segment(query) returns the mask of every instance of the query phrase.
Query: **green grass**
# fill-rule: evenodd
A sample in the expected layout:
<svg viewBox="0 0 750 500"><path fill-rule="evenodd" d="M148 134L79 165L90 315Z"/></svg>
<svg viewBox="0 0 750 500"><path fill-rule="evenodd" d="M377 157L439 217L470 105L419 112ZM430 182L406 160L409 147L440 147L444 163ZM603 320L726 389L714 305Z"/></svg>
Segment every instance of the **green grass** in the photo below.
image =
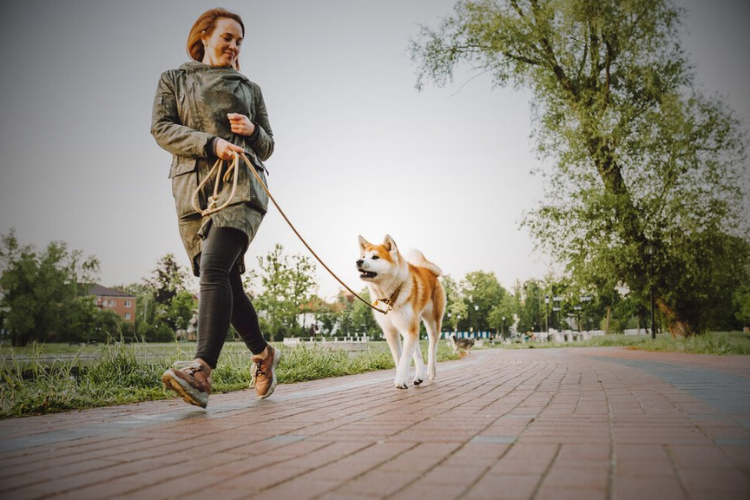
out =
<svg viewBox="0 0 750 500"><path fill-rule="evenodd" d="M679 352L693 354L738 355L750 355L750 334L738 332L713 332L702 335L685 338L673 338L667 334L660 334L653 340L647 335L640 336L610 335L594 337L586 341L562 343L549 342L502 345L503 348L520 349L533 348L576 347L599 347L618 346L641 350L669 352Z"/></svg>
<svg viewBox="0 0 750 500"><path fill-rule="evenodd" d="M15 417L171 398L175 395L162 389L161 375L175 360L192 360L195 344L121 344L106 346L69 346L65 344L34 345L23 348L0 347L0 418ZM330 350L317 345L313 347L302 346L295 349L284 349L277 375L280 383L290 383L390 369L395 367L386 342L371 342L367 351L351 355L347 351ZM532 343L477 347L511 349L533 348L622 346L634 349L705 354L750 355L750 335L737 332L721 332L685 339L674 339L667 335L660 335L653 341L647 336L608 335L583 342L559 343ZM242 343L230 342L225 345L219 365L212 375L212 393L222 393L246 389L251 378L249 353ZM438 361L458 358L442 340L438 350ZM426 341L420 345L426 360Z"/></svg>
<svg viewBox="0 0 750 500"><path fill-rule="evenodd" d="M29 346L21 349L4 347L0 354L10 359L0 361L0 418L14 417L172 398L175 394L162 389L161 375L175 360L192 360L195 344L120 344L109 346L88 346L71 349L66 345L46 344ZM385 342L373 342L367 351L351 355L347 351L331 350L319 346L284 349L277 376L280 383L290 383L394 368L394 363ZM247 388L250 380L250 355L243 343L226 343L218 367L212 374L212 393L225 393ZM438 361L459 358L452 354L452 350L441 341L438 353ZM426 359L426 342L422 342L422 350Z"/></svg>

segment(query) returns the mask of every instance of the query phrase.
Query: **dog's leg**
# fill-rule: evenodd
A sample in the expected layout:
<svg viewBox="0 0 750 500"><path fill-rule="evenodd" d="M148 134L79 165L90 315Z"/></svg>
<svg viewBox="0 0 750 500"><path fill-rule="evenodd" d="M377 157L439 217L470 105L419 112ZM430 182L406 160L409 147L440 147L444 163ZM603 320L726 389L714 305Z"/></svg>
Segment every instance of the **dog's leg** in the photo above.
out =
<svg viewBox="0 0 750 500"><path fill-rule="evenodd" d="M425 378L425 369L424 362L421 351L419 340L417 339L413 357L414 362L415 366L415 377L413 381L414 385L417 386L423 382Z"/></svg>
<svg viewBox="0 0 750 500"><path fill-rule="evenodd" d="M407 380L409 368L411 361L414 356L414 350L416 346L418 335L418 327L411 326L404 336L404 345L402 354L397 367L396 377L394 383L395 387L399 389L407 389Z"/></svg>
<svg viewBox="0 0 750 500"><path fill-rule="evenodd" d="M394 364L397 368L402 355L402 352L400 335L396 328L391 326L387 327L383 327L384 334L394 360Z"/></svg>
<svg viewBox="0 0 750 500"><path fill-rule="evenodd" d="M434 321L428 319L424 321L429 340L428 351L427 375L431 381L436 378L436 356L440 333L438 326Z"/></svg>

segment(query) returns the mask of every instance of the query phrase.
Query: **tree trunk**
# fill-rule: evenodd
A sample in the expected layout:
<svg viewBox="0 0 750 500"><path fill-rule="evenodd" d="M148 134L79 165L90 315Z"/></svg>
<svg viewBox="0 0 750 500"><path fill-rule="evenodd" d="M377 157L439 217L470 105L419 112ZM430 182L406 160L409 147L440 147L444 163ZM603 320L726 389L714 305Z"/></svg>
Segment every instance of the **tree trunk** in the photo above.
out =
<svg viewBox="0 0 750 500"><path fill-rule="evenodd" d="M605 335L608 335L610 332L610 327L611 311L611 307L609 306L608 305L607 310L605 328Z"/></svg>
<svg viewBox="0 0 750 500"><path fill-rule="evenodd" d="M673 310L660 298L656 298L657 306L661 313L667 318L669 331L673 338L681 337L684 338L689 337L695 334L690 325L686 322L679 318Z"/></svg>

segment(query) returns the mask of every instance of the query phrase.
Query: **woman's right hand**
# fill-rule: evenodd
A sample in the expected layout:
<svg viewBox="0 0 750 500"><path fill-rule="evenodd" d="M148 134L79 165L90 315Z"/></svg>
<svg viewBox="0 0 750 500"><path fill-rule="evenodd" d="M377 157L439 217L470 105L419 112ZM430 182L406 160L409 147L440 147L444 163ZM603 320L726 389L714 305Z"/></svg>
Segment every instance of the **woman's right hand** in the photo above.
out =
<svg viewBox="0 0 750 500"><path fill-rule="evenodd" d="M233 160L234 158L233 152L242 153L244 150L240 147L225 140L221 138L217 138L215 145L215 152L217 157L223 160Z"/></svg>

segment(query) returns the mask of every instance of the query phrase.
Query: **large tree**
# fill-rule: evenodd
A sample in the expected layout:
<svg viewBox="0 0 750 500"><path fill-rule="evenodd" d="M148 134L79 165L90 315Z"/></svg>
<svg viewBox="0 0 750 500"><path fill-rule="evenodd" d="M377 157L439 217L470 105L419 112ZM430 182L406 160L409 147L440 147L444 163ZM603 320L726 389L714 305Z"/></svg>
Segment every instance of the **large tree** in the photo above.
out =
<svg viewBox="0 0 750 500"><path fill-rule="evenodd" d="M86 284L92 283L99 270L99 261L93 256L85 257L80 250L69 250L66 243L58 241L50 243L45 250L38 252L30 245L21 245L15 235L15 231L11 230L8 235L3 236L0 245L0 309L4 310L5 326L9 329L13 346L23 346L32 341L65 340L80 340L75 336L79 334L83 337L84 332L71 331L71 325L93 322L95 314L90 304L81 303L88 300Z"/></svg>
<svg viewBox="0 0 750 500"><path fill-rule="evenodd" d="M624 285L645 303L652 292L674 335L701 333L710 321L709 311L718 292L735 289L745 274L748 251L747 227L743 222L747 169L745 151L746 135L731 110L722 101L701 92L695 82L694 70L679 42L683 11L667 0L482 0L457 2L452 15L444 19L437 29L424 28L411 46L412 59L419 64L417 88L428 79L441 86L450 82L457 64L468 63L492 76L493 84L529 88L533 94L532 111L539 154L553 161L544 202L524 220L541 248L565 263L578 285L612 289Z"/></svg>

